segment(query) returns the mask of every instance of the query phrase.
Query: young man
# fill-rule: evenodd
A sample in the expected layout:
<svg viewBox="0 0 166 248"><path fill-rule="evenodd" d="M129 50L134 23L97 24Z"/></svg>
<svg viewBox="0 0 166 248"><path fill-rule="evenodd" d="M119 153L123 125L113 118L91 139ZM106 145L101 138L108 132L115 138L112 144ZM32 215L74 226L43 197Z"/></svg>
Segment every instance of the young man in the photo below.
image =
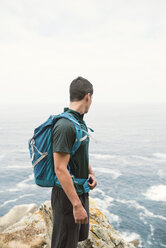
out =
<svg viewBox="0 0 166 248"><path fill-rule="evenodd" d="M89 186L92 191L97 184L94 173L89 163L89 155L88 151L89 143L89 137L82 141L80 146L74 155L70 159L70 155L76 136L75 127L71 121L62 117L55 123L52 134L53 148L54 166L55 172L62 187L54 186L52 190L51 201L53 213L53 227L51 248L77 248L78 242L87 239L89 231L89 193L85 193L82 185L77 185L73 183L72 179L67 167L69 164L71 173L77 178L86 179L90 177ZM70 108L64 110L75 117L83 130L87 131L86 123L83 120L84 114L88 112L92 101L93 87L89 81L81 77L79 77L72 81L70 88ZM83 131L83 136L85 135Z"/></svg>

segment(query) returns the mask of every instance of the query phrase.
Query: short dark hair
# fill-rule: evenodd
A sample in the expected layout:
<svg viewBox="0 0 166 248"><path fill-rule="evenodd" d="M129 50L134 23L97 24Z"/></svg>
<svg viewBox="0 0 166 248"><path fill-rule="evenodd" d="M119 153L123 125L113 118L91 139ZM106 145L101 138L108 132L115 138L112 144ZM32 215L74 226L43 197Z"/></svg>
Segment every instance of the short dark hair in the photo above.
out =
<svg viewBox="0 0 166 248"><path fill-rule="evenodd" d="M93 92L93 86L88 80L84 78L79 76L80 77L78 77L71 82L70 87L70 100L71 102L75 101L79 101L83 99L86 94L90 93L92 96Z"/></svg>

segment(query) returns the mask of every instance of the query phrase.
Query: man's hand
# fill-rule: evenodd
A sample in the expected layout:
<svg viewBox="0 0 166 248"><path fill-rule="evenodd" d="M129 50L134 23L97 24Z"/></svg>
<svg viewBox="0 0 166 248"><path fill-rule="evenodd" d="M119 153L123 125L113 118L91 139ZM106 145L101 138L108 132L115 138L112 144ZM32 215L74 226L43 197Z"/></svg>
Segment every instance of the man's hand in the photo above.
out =
<svg viewBox="0 0 166 248"><path fill-rule="evenodd" d="M83 204L80 204L73 207L73 213L76 225L77 224L88 224L88 216L86 211L82 205Z"/></svg>
<svg viewBox="0 0 166 248"><path fill-rule="evenodd" d="M97 181L94 175L90 174L89 175L89 180L88 184L91 190L92 190L96 187L97 183Z"/></svg>

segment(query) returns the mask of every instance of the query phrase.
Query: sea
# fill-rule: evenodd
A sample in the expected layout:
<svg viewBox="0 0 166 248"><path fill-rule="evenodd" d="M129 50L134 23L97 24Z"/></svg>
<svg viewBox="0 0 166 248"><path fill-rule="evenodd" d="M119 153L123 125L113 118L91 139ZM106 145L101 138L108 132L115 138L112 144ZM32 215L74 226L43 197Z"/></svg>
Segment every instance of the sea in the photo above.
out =
<svg viewBox="0 0 166 248"><path fill-rule="evenodd" d="M98 184L96 188L90 192L90 196L94 198L100 209L107 217L110 223L120 234L126 241L139 240L139 248L161 248L166 247L166 103L113 103L105 104L93 103L89 112L84 118L88 126L94 129L90 143L89 151L90 155L90 163L96 176ZM51 194L51 188L42 188L34 184L33 171L28 149L28 140L32 137L34 128L38 126L48 118L52 114L57 114L63 111L63 104L34 104L21 105L0 105L0 216L5 215L14 205L36 203L38 206L46 200L50 200Z"/></svg>

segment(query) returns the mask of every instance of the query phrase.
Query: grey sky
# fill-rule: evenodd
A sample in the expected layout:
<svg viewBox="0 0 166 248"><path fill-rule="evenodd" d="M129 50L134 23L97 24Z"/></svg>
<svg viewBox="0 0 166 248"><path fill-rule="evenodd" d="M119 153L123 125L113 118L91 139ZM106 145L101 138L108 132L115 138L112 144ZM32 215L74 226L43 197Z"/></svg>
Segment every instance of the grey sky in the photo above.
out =
<svg viewBox="0 0 166 248"><path fill-rule="evenodd" d="M0 103L9 102L19 102L23 103L38 102L68 102L68 88L71 81L79 75L87 78L93 83L95 92L94 96L95 102L151 102L166 101L166 4L165 0L146 0L142 1L130 0L118 0L114 1L110 0L95 0L89 1L71 0L67 1L63 0L55 1L31 0L1 0L0 5L0 80L1 84L0 99Z"/></svg>

